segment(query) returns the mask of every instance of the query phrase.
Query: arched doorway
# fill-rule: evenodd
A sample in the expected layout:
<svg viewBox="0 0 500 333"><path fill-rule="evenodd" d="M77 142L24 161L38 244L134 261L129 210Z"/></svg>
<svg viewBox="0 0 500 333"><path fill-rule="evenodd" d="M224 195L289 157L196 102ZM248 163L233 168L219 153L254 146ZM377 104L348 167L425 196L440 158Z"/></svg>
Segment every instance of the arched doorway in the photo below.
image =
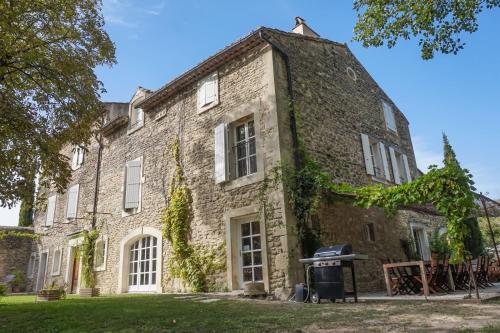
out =
<svg viewBox="0 0 500 333"><path fill-rule="evenodd" d="M135 292L156 291L157 272L157 238L153 236L145 236L132 243L129 249L129 260L128 283L128 292Z"/></svg>
<svg viewBox="0 0 500 333"><path fill-rule="evenodd" d="M161 282L162 260L162 236L161 231L151 227L141 227L130 232L120 243L120 258L118 288L117 293L136 292L162 292Z"/></svg>

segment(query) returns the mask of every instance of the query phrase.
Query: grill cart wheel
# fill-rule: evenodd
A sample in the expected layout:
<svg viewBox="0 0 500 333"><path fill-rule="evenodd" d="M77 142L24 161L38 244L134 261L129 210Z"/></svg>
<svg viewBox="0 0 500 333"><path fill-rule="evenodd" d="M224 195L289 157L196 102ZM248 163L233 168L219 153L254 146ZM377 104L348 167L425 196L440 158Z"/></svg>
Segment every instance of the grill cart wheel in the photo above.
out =
<svg viewBox="0 0 500 333"><path fill-rule="evenodd" d="M318 294L316 293L314 293L311 297L311 302L315 304L319 304L320 302L320 298Z"/></svg>

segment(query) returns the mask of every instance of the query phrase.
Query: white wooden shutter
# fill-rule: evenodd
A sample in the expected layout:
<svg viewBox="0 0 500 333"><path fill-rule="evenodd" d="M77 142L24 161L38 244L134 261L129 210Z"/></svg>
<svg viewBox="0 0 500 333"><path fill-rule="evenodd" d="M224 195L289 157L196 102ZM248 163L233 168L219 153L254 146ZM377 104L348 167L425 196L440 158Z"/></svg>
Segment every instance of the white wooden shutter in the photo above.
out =
<svg viewBox="0 0 500 333"><path fill-rule="evenodd" d="M52 226L54 221L55 208L56 196L57 195L54 195L48 198L47 209L46 223L44 224L47 226Z"/></svg>
<svg viewBox="0 0 500 333"><path fill-rule="evenodd" d="M410 172L408 161L407 155L403 154L402 157L407 179L408 182L412 181L412 178Z"/></svg>
<svg viewBox="0 0 500 333"><path fill-rule="evenodd" d="M72 152L72 161L71 166L73 170L77 168L78 164L78 147L76 146L74 146Z"/></svg>
<svg viewBox="0 0 500 333"><path fill-rule="evenodd" d="M126 168L126 176L125 193L124 208L129 209L138 208L139 206L140 187L141 177L141 161L128 161Z"/></svg>
<svg viewBox="0 0 500 333"><path fill-rule="evenodd" d="M227 159L227 139L226 131L227 125L223 123L219 125L215 128L215 174L215 183L221 183L228 180Z"/></svg>
<svg viewBox="0 0 500 333"><path fill-rule="evenodd" d="M386 127L396 132L397 130L393 108L389 104L384 101L383 100L383 105L384 115L386 122Z"/></svg>
<svg viewBox="0 0 500 333"><path fill-rule="evenodd" d="M373 162L371 155L370 145L369 141L369 137L365 134L361 134L361 138L364 157L366 169L366 172L371 175L375 175L374 167Z"/></svg>
<svg viewBox="0 0 500 333"><path fill-rule="evenodd" d="M198 91L198 109L200 109L205 105L206 95L206 90L205 81L202 81L200 84Z"/></svg>
<svg viewBox="0 0 500 333"><path fill-rule="evenodd" d="M389 171L389 169L387 157L385 146L382 142L379 142L379 148L382 162L383 166L384 174L386 179L390 181L391 179Z"/></svg>
<svg viewBox="0 0 500 333"><path fill-rule="evenodd" d="M400 173L396 156L395 152L393 147L389 147L389 149L391 161L394 177L394 180L396 184L401 184Z"/></svg>
<svg viewBox="0 0 500 333"><path fill-rule="evenodd" d="M67 210L66 217L69 219L76 218L77 216L77 208L79 189L79 184L78 184L69 188L68 193Z"/></svg>

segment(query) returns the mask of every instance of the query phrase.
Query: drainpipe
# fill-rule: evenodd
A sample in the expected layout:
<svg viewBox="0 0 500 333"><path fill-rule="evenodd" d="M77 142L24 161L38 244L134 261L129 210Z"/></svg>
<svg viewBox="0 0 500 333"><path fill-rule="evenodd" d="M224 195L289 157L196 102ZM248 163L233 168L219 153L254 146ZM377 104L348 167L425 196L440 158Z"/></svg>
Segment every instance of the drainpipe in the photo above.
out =
<svg viewBox="0 0 500 333"><path fill-rule="evenodd" d="M285 63L287 76L288 95L289 95L291 106L289 110L290 122L290 128L292 135L292 141L293 155L295 166L297 170L301 167L301 163L299 151L299 143L297 130L296 121L294 110L294 96L293 92L292 79L291 68L288 54L278 45L263 34L261 29L258 34L260 38L266 42L271 45L272 49L278 52L282 57Z"/></svg>
<svg viewBox="0 0 500 333"><path fill-rule="evenodd" d="M99 133L98 136L97 140L99 145L98 152L97 160L96 173L96 177L94 193L94 198L92 214L92 229L96 228L97 218L97 213L98 197L99 193L100 173L102 156L103 146L103 142L102 133Z"/></svg>

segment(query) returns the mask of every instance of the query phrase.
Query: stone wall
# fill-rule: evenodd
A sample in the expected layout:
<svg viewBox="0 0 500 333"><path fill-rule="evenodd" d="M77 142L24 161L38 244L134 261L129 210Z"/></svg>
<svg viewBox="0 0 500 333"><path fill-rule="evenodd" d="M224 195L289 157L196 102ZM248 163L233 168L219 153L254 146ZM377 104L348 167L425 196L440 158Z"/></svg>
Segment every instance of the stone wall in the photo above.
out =
<svg viewBox="0 0 500 333"><path fill-rule="evenodd" d="M28 264L32 253L36 248L36 243L32 238L12 236L8 236L0 240L0 281L4 280L5 276L12 274L13 271L20 271L24 277L24 285L22 286L22 290L32 290L32 278L28 276ZM0 226L0 233L12 231L33 234L33 228L25 227L16 227Z"/></svg>

